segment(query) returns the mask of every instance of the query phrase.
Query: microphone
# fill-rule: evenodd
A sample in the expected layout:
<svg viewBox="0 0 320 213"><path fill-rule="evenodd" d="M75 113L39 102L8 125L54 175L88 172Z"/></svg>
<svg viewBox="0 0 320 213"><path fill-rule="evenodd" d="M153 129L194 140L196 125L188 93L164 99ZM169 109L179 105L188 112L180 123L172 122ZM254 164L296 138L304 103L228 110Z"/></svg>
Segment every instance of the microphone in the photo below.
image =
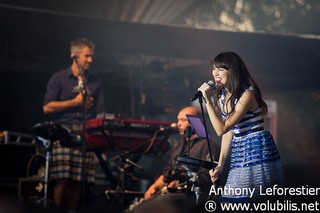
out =
<svg viewBox="0 0 320 213"><path fill-rule="evenodd" d="M191 101L193 101L201 97L202 97L202 92L201 91L197 91L190 100ZM214 87L215 86L215 82L211 80L210 79L207 83L209 86Z"/></svg>
<svg viewBox="0 0 320 213"><path fill-rule="evenodd" d="M162 127L158 130L160 131L165 132L171 133L169 134L177 133L178 131L177 124L175 123L171 123L173 124L169 124L171 125L166 127Z"/></svg>
<svg viewBox="0 0 320 213"><path fill-rule="evenodd" d="M84 87L83 82L84 81L80 80L78 81L78 85L77 85L73 88L72 92L77 92L78 93L82 91L83 89L83 85Z"/></svg>
<svg viewBox="0 0 320 213"><path fill-rule="evenodd" d="M70 57L70 58L75 59L77 59L79 56L75 54L71 54Z"/></svg>
<svg viewBox="0 0 320 213"><path fill-rule="evenodd" d="M142 171L144 170L144 167L137 164L130 160L131 159L126 158L125 161L129 164L137 168Z"/></svg>

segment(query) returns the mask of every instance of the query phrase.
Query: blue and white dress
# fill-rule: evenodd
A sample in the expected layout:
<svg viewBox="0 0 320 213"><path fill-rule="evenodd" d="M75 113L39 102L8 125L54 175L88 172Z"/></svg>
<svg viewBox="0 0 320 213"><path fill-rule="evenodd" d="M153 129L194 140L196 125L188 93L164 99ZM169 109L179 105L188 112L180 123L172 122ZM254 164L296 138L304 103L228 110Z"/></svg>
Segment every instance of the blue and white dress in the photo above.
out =
<svg viewBox="0 0 320 213"><path fill-rule="evenodd" d="M263 128L264 119L260 113L262 109L260 107L254 111L248 111L245 116L241 119L239 123L235 125L232 131L234 135L232 139L231 148L231 156L230 169L222 198L238 198L234 200L240 200L243 198L248 198L251 196L244 190L239 190L246 188L254 189L254 196L260 196L260 189L264 189L267 187L271 187L275 184L282 185L284 180L283 175L282 163L275 143L271 134ZM225 97L225 90L223 90L221 98L222 117L228 116L224 111ZM237 189L238 191L225 190L229 187L229 188ZM242 191L242 193L237 193Z"/></svg>

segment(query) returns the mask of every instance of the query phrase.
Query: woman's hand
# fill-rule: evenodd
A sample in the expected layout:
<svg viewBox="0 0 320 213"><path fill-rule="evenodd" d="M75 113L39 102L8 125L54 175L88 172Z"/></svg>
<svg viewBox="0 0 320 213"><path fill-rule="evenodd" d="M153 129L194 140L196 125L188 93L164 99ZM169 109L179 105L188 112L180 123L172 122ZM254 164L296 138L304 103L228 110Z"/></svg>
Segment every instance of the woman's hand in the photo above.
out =
<svg viewBox="0 0 320 213"><path fill-rule="evenodd" d="M218 166L213 170L212 168L209 172L209 176L210 174L211 180L214 184L215 182L219 177L221 174L223 170L222 166Z"/></svg>
<svg viewBox="0 0 320 213"><path fill-rule="evenodd" d="M203 83L198 89L198 91L201 91L203 96L204 97L206 102L210 101L212 92L213 91L213 87L211 86L207 83Z"/></svg>

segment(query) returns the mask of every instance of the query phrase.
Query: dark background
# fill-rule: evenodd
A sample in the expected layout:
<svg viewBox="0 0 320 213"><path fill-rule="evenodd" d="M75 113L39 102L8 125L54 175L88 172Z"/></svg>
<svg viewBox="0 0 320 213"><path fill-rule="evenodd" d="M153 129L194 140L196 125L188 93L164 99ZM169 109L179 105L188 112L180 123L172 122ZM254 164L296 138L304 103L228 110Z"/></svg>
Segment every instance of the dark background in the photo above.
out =
<svg viewBox="0 0 320 213"><path fill-rule="evenodd" d="M36 9L39 2L33 1L34 5L14 0L9 8L4 0L0 8L0 70L1 74L0 95L0 129L31 134L34 125L47 119L42 113L42 103L46 84L52 74L70 65L69 48L70 41L76 38L85 37L93 41L96 45L94 60L91 70L102 78L107 112L120 114L126 118L155 120L172 122L176 120L176 115L181 107L191 104L189 99L200 84L212 78L209 62L218 52L231 50L240 54L247 64L252 74L260 86L265 99L276 102L276 114L270 115L275 122L269 125L273 132L285 167L288 185L319 185L320 117L319 111L320 103L320 73L318 67L320 55L320 39L316 36L309 36L254 32L232 32L166 25L134 22L93 17L87 14L81 15L57 13L58 9L49 4L41 9L54 9L52 13ZM140 102L142 94L146 95L146 105ZM5 162L10 164L11 160L6 157ZM21 153L12 153L13 157Z"/></svg>

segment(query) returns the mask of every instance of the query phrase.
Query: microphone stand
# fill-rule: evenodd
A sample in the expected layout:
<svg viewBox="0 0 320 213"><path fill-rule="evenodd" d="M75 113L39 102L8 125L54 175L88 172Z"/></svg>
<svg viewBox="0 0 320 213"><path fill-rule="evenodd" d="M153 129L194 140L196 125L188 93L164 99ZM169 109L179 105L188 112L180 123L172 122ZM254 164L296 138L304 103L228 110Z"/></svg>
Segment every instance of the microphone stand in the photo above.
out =
<svg viewBox="0 0 320 213"><path fill-rule="evenodd" d="M86 122L87 114L86 105L86 101L88 94L87 88L85 82L85 76L82 68L79 66L77 58L75 58L75 61L79 70L79 74L82 78L82 85L80 85L80 91L82 95L82 102L83 100L82 107L82 131L81 150L82 156L81 175L81 203L82 207L80 211L85 212L85 181L85 173L86 153Z"/></svg>
<svg viewBox="0 0 320 213"><path fill-rule="evenodd" d="M192 128L191 126L187 126L186 129L185 136L187 139L187 156L190 157L190 145L192 133ZM186 183L187 187L186 192L186 206L188 209L189 205L189 193L190 195L189 190L190 190L189 183L189 177L187 174ZM189 171L189 166L187 166L187 167Z"/></svg>
<svg viewBox="0 0 320 213"><path fill-rule="evenodd" d="M198 98L199 100L199 106L200 104L202 118L204 125L206 137L207 144L210 157L210 162L211 160L212 165L214 165L210 143L209 136L208 132L205 118L204 114L203 105L203 96L201 92ZM198 206L198 201L200 193L201 193L200 188L201 187L194 187L194 188L196 195L196 203ZM193 101L195 100L190 99ZM212 169L214 169L213 167Z"/></svg>
<svg viewBox="0 0 320 213"><path fill-rule="evenodd" d="M186 129L185 136L187 139L187 154L188 158L190 154L190 144L191 140L190 140L192 133L192 128L191 126L187 126Z"/></svg>
<svg viewBox="0 0 320 213"><path fill-rule="evenodd" d="M207 145L208 145L208 149L210 156L210 160L213 165L214 165L214 161L213 160L211 148L209 138L209 136L206 123L204 114L203 105L203 97L202 94L199 98L199 102L201 110L202 118L204 125L206 135ZM213 167L212 169L214 169Z"/></svg>
<svg viewBox="0 0 320 213"><path fill-rule="evenodd" d="M204 125L206 136L207 144L210 156L210 160L212 164L213 165L214 165L214 161L212 155L211 147L210 145L209 136L206 123L204 114L203 105L203 95L201 94L199 98L199 103L201 108L201 112ZM214 182L216 183L213 183L214 187L217 188L220 186L220 182L219 179ZM213 167L212 169L214 169Z"/></svg>

